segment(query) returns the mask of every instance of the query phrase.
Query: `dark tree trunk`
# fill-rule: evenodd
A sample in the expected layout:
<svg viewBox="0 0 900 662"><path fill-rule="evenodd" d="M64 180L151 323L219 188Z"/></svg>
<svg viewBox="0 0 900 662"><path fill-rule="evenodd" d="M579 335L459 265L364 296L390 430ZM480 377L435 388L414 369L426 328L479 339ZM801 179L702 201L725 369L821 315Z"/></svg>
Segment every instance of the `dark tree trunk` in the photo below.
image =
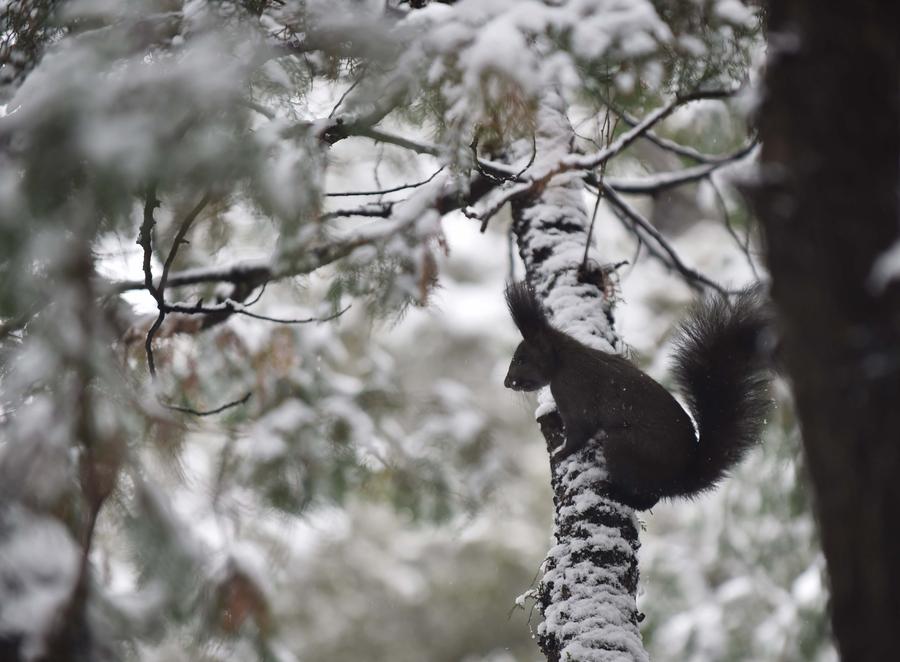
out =
<svg viewBox="0 0 900 662"><path fill-rule="evenodd" d="M900 622L900 281L881 287L872 278L873 264L898 238L898 162L900 155L900 3L896 0L825 3L814 0L771 1L769 14L770 50L760 128L764 143L761 180L753 196L764 227L775 302L783 325L783 359L793 384L831 585L832 625L842 659L850 661L897 659L896 627Z"/></svg>

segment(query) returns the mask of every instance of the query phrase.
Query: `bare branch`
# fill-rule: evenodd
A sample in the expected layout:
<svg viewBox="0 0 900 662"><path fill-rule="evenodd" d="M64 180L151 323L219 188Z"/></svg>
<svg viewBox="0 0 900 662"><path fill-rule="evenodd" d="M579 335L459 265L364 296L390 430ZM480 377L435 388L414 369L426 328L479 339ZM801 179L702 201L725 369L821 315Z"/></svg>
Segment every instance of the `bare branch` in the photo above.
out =
<svg viewBox="0 0 900 662"><path fill-rule="evenodd" d="M201 199L188 213L183 220L177 231L168 255L165 261L158 288L161 299L167 284L170 270L181 244L185 242L186 235L195 220L211 199L211 193L206 193Z"/></svg>
<svg viewBox="0 0 900 662"><path fill-rule="evenodd" d="M439 147L433 144L419 141L412 140L383 131L378 129L358 127L356 128L347 128L348 135L354 135L360 137L365 137L378 142L394 145L420 154L425 154L433 156L437 156L441 153Z"/></svg>
<svg viewBox="0 0 900 662"><path fill-rule="evenodd" d="M721 213L723 222L727 231L741 250L745 257L755 278L759 281L759 276L756 265L750 250L750 231L749 227L743 242L732 224L731 217L727 207L726 201L713 177L709 177L709 182L714 192L715 197Z"/></svg>
<svg viewBox="0 0 900 662"><path fill-rule="evenodd" d="M241 99L238 103L262 115L271 120L276 119L276 114L268 108L256 102L249 99Z"/></svg>
<svg viewBox="0 0 900 662"><path fill-rule="evenodd" d="M675 171L657 173L638 179L626 179L610 177L606 179L607 183L619 193L651 195L689 183L709 178L712 173L724 166L738 161L750 154L756 149L758 143L753 142L713 163L699 165ZM595 181L587 180L596 185Z"/></svg>
<svg viewBox="0 0 900 662"><path fill-rule="evenodd" d="M142 266L144 275L143 286L156 298L156 290L153 284L151 261L152 257L152 232L155 225L154 211L159 206L159 202L156 197L156 189L155 185L151 185L146 192L142 223L139 233L139 237L136 243L143 249L143 261Z"/></svg>
<svg viewBox="0 0 900 662"><path fill-rule="evenodd" d="M180 303L166 304L166 312L171 313L186 314L219 315L223 313L244 315L256 319L287 325L296 324L316 323L334 320L342 315L350 309L350 305L331 315L321 318L314 317L298 319L284 319L267 316L252 312L247 309L250 304L242 304L231 299L226 299L220 303L204 307L201 302L191 305Z"/></svg>
<svg viewBox="0 0 900 662"><path fill-rule="evenodd" d="M419 187L430 182L441 172L447 167L442 165L440 168L427 178L418 182L401 185L390 188L370 191L357 191L333 192L325 193L326 197L349 197L358 196L381 195Z"/></svg>
<svg viewBox="0 0 900 662"><path fill-rule="evenodd" d="M664 261L667 265L679 272L691 286L700 289L708 287L722 294L729 294L728 290L701 273L687 266L665 237L646 219L625 201L608 183L603 183L602 188L606 198L622 215L630 224L652 239L656 246L668 257ZM648 242L647 247L652 253L657 254Z"/></svg>
<svg viewBox="0 0 900 662"><path fill-rule="evenodd" d="M581 269L585 270L588 263L589 250L595 225L597 214L603 195L602 185L605 180L606 172L608 161L604 161L600 168L598 180L598 192L596 202L594 206L585 242L583 258L581 264ZM604 144L608 147L611 141L613 134L618 123L618 118L614 123L610 119L610 114L608 108L601 128L604 140Z"/></svg>
<svg viewBox="0 0 900 662"><path fill-rule="evenodd" d="M362 81L367 67L363 66L359 76L357 78L344 92L340 97L327 117L332 118L348 96Z"/></svg>
<svg viewBox="0 0 900 662"><path fill-rule="evenodd" d="M387 201L389 202L371 203L352 209L335 210L325 213L320 216L320 220L328 220L333 218L357 216L367 217L388 218L392 211L395 202Z"/></svg>
<svg viewBox="0 0 900 662"><path fill-rule="evenodd" d="M194 268L170 274L167 283L167 287L180 287L208 283L252 284L257 286L272 279L272 271L268 262L262 261L245 261L222 267ZM117 282L112 285L113 291L117 293L146 289L144 281L129 280Z"/></svg>
<svg viewBox="0 0 900 662"><path fill-rule="evenodd" d="M559 165L560 171L576 169L592 170L613 156L620 153L637 139L641 137L655 125L667 117L678 108L690 102L698 100L727 98L734 94L735 90L708 90L677 96L667 104L652 112L630 129L622 134L607 147L592 154L580 156L576 155L563 160Z"/></svg>
<svg viewBox="0 0 900 662"><path fill-rule="evenodd" d="M536 137L536 133L532 132L532 148L531 155L529 160L523 168L514 175L513 174L513 179L518 179L534 164L536 157L537 152Z"/></svg>
<svg viewBox="0 0 900 662"><path fill-rule="evenodd" d="M145 286L156 299L159 312L157 318L148 330L145 341L145 350L148 362L148 369L152 377L156 378L156 372L152 346L154 335L162 324L166 315L165 290L171 266L177 254L179 248L195 219L208 203L211 197L208 192L184 218L177 231L168 255L165 261L159 282L154 289L150 268L151 234L154 223L153 210L159 204L155 197L155 192L148 192L145 208L145 225L148 229L145 235L143 225L139 242L143 241L144 255ZM147 220L149 208L149 224Z"/></svg>
<svg viewBox="0 0 900 662"><path fill-rule="evenodd" d="M252 392L248 392L241 398L227 403L211 410L200 410L189 407L174 405L167 403L160 403L167 409L196 416L203 417L220 413L226 410L246 403L252 397Z"/></svg>
<svg viewBox="0 0 900 662"><path fill-rule="evenodd" d="M730 155L715 155L703 153L696 149L658 135L651 131L647 131L642 137L664 150L683 157L705 164L714 164L724 160L732 160ZM640 123L638 119L632 116L623 109L615 107L607 103L609 108L628 125L633 127Z"/></svg>
<svg viewBox="0 0 900 662"><path fill-rule="evenodd" d="M289 325L294 324L319 323L333 320L341 316L351 308L351 305L347 305L345 308L331 315L321 318L314 317L302 319L283 319L266 316L251 312L245 309L241 309L235 310L236 313L245 315L257 319L276 323Z"/></svg>

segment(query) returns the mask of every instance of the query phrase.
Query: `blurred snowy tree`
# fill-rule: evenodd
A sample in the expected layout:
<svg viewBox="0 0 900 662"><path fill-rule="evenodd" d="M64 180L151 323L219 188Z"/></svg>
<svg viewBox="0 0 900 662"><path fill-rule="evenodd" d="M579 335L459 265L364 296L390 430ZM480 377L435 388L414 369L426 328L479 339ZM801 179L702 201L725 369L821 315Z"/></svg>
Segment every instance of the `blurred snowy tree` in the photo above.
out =
<svg viewBox="0 0 900 662"><path fill-rule="evenodd" d="M563 324L588 326L622 348L594 300L616 301L616 272L591 255L585 195L590 196L606 263L647 255L695 289L720 288L715 276L746 281L753 226L721 185L755 154L744 117L753 106L752 63L759 53L759 16L738 0L672 3L624 0L408 2L219 0L11 0L0 3L0 75L5 103L0 124L0 654L30 660L526 659L537 655L523 623L504 619L515 594L525 589L545 550L550 498L536 443L521 451L530 430L496 391L513 336L498 294L507 269L502 210L514 202L517 234L530 279L543 263L544 294L569 284L579 291L555 312ZM796 632L805 617L821 629L822 620L788 608L780 622L742 618L760 607L749 591L723 603L728 619L666 621L679 615L649 608L648 645L679 643L682 658L726 653L690 637L709 628L723 641L750 641L733 659L770 659L766 632ZM666 196L683 185L696 187L687 204L699 218L710 201L719 238L737 238L729 266L693 252L692 223L663 236ZM795 598L812 611L823 593L809 588L820 568L812 550L772 581L809 577ZM719 572L718 585L735 575L715 544L698 573ZM637 659L642 656L632 585L624 609ZM616 526L633 533L623 567L635 567L636 520L620 513ZM544 650L560 652L571 635L543 628ZM444 297L444 317L429 321L415 309ZM562 200L568 221L538 232L537 221L554 217ZM742 500L742 518L753 521L770 506ZM669 317L657 312L649 347L659 343ZM486 233L465 241L445 218ZM661 548L649 556L651 573L673 557ZM806 510L784 514L808 537ZM370 321L400 319L410 315L390 334ZM803 650L812 659L828 647L821 639ZM446 258L455 236L465 248L460 258ZM673 612L700 608L671 601Z"/></svg>

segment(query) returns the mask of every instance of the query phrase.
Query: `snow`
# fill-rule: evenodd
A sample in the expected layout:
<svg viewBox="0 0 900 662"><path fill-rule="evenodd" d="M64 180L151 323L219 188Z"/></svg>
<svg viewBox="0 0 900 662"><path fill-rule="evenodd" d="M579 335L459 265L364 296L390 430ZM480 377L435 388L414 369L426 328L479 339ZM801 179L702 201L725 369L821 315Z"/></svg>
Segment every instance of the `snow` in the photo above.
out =
<svg viewBox="0 0 900 662"><path fill-rule="evenodd" d="M21 651L23 660L35 660L43 651L43 644L56 618L71 597L77 580L80 555L78 547L61 524L56 520L27 510L21 506L10 505L0 508L0 639L5 635L22 637Z"/></svg>
<svg viewBox="0 0 900 662"><path fill-rule="evenodd" d="M752 9L739 0L717 0L714 6L714 12L716 16L734 25L747 28L753 27L756 22L756 18Z"/></svg>
<svg viewBox="0 0 900 662"><path fill-rule="evenodd" d="M791 594L799 607L813 608L822 600L825 590L822 579L822 560L820 558L805 571L796 578L791 588Z"/></svg>
<svg viewBox="0 0 900 662"><path fill-rule="evenodd" d="M562 645L561 659L576 659L591 662L614 659L649 660L641 642L640 632L634 619L636 604L623 579L628 572L638 543L625 540L618 529L591 523L597 512L612 506L595 492L606 474L598 469L593 450L584 449L556 466L556 479L573 499L573 506L559 509L555 525L557 541L560 529L568 531L566 538L549 550L542 586L550 590L549 605L537 630L539 635L556 637ZM585 554L598 551L617 554L622 562L597 565L585 559Z"/></svg>
<svg viewBox="0 0 900 662"><path fill-rule="evenodd" d="M546 544L547 458L535 427L499 383L517 337L501 299L506 267L503 211L484 235L458 212L441 219L432 209L435 198L464 193L473 125L512 118L524 148L515 163L523 167L530 156L531 103L547 89L560 89L557 108L541 110L538 157L526 176L554 175L531 217L530 252L547 251L534 279L555 324L598 350L624 351L605 316L609 309L572 275L583 254L586 233L560 233L552 224L586 218L579 170L591 163L568 161L570 134L561 110L579 97L584 60L600 59L615 69L674 40L647 0L572 0L556 3L521 0L470 0L413 11L391 33L404 54L373 92L364 84L340 106L348 122L371 108L372 99L412 82L407 104L417 114L422 100L450 110L416 128L384 122L379 128L414 137L426 158L356 137L328 148L311 136L334 120L324 118L356 74L316 52L295 61L271 58L251 76L246 64L260 37L255 25L219 31L216 3L190 0L172 48L126 50L117 36L147 32L120 30L119 21L82 31L73 47L65 40L21 92L1 129L16 145L0 176L0 229L27 227L35 233L17 273L27 285L32 264L56 286L43 266L70 253L72 232L103 232L92 244L105 278L141 280L141 252L133 243L142 212L139 198L148 178L163 174L158 240L169 240L179 197L212 187L224 194L178 254L192 276L223 274L228 268L275 271L285 282L271 285L256 311L281 317L319 308L337 274L385 259L412 265L392 286L415 292L426 244L446 240L453 253L441 261L441 284L426 309L413 308L401 322L370 325L361 294L340 322L286 329L236 316L209 333L160 342L160 393L218 405L230 391L253 390L250 404L214 420L177 419L148 400L140 348L126 357L110 351L117 329L97 339L78 317L78 288L60 286L52 333L35 333L3 374L4 425L0 430L0 488L36 507L57 506L77 484L69 375L74 364L91 369L91 396L105 398L97 430L126 447L128 474L103 512L91 568L99 593L136 626L138 659L250 659L263 648L269 657L292 660L291 648L316 656L315 639L352 642L382 635L412 647L420 624L429 654L443 632L460 642L457 613L503 611L501 586L520 591ZM567 640L564 654L578 660L641 659L639 632L622 625L636 605L620 588L626 563L597 568L581 559L586 551L605 550L633 558L633 544L610 527L589 523L616 507L602 496L603 464L593 457L586 466L563 461L558 477L572 497L559 511L576 536L552 549L549 576L567 596L545 625ZM22 539L38 551L26 560L0 536L0 633L12 608L21 603L36 633L70 587L77 547L57 521L25 510ZM208 641L209 607L190 592L230 562L276 602L266 640ZM321 219L318 190L371 188L423 178L445 163L448 170L396 206L390 219ZM652 265L624 284L629 301L619 320L625 338L656 355L669 317L654 297L671 278ZM110 203L91 186L75 187L70 201L52 213L34 216L19 175L50 159L48 171L80 182L98 176L102 193L125 191ZM678 595L735 601L747 599L750 573L705 592L715 547L708 543L677 558L687 578ZM319 484L314 509L286 514L264 497L266 467L285 472L285 489L306 495L305 479L344 483L339 507ZM431 487L466 513L434 530L408 520L409 501L436 499ZM607 240L612 219L601 210L591 259L602 264L630 256L630 236ZM166 548L146 567L124 552L123 518ZM650 63L614 75L621 89L648 89L666 83L662 66ZM790 587L798 605L815 609L824 594L811 566ZM32 598L9 602L6 561L35 588ZM716 603L690 614L683 631L689 640L703 623L728 612ZM316 270L314 251L355 243L346 260ZM797 610L780 594L770 630L782 637ZM319 18L338 13L345 26L354 2L316 1ZM248 92L271 107L276 120L235 107ZM722 234L691 234L677 248L693 260L692 244L721 242ZM346 424L352 438L338 447L329 436L334 419ZM146 291L127 295L139 314L156 308ZM718 3L718 16L737 23L740 3ZM704 44L681 34L677 46L697 56ZM48 147L32 140L49 126L62 131ZM548 415L556 405L544 389L534 415ZM259 26L270 36L285 26L267 13ZM521 659L517 653L478 651L477 659ZM268 638L277 630L297 635L290 648ZM478 214L506 200L507 190L477 206ZM661 298L670 305L687 299L678 286ZM380 622L372 604L391 604L390 619ZM143 11L103 2L129 20ZM174 566L189 568L187 580L168 582ZM297 21L311 3L286 3ZM559 50L558 35L571 35L571 51ZM462 609L444 597L453 590L463 596ZM101 324L105 310L88 308L91 319ZM752 494L741 503L758 507L763 497ZM719 273L730 273L728 265L708 264ZM708 517L708 530L724 526ZM761 531L782 530L770 521Z"/></svg>
<svg viewBox="0 0 900 662"><path fill-rule="evenodd" d="M878 295L894 280L900 279L900 238L892 244L892 245L876 258L869 275L868 286L872 293Z"/></svg>

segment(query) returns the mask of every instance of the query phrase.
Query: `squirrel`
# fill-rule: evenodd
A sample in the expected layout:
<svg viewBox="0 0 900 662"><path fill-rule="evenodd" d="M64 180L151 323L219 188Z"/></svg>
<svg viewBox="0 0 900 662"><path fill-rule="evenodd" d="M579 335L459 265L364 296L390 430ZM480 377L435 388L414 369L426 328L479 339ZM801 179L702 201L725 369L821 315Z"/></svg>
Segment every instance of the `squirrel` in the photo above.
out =
<svg viewBox="0 0 900 662"><path fill-rule="evenodd" d="M666 389L624 357L593 349L552 326L533 291L523 282L508 284L505 296L513 319L524 339L515 350L504 385L516 391L533 391L549 385L564 427L565 441L552 452L555 459L577 451L593 440L603 447L612 498L638 510L650 509L660 498L693 497L714 487L758 440L770 402L767 395L769 361L761 345L771 325L770 313L757 289L742 290L731 303L725 296L716 295L701 301L681 324L676 335L672 376L696 422L697 433L689 415Z"/></svg>

